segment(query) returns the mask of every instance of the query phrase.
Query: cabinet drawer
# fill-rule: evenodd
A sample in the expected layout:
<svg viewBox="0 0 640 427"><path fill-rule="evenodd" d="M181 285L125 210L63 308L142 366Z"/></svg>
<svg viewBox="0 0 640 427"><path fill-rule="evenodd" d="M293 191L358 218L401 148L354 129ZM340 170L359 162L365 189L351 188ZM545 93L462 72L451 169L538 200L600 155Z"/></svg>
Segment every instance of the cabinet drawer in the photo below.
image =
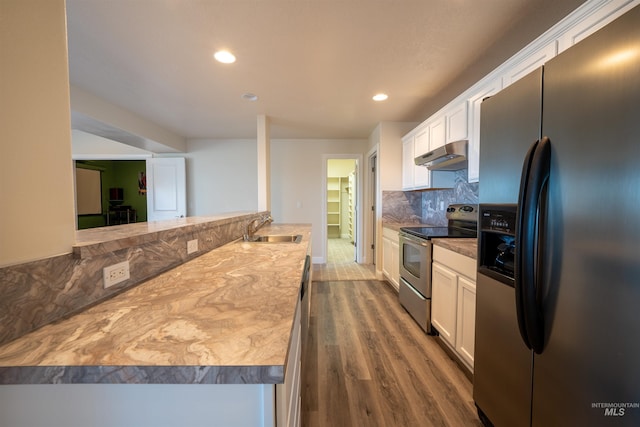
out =
<svg viewBox="0 0 640 427"><path fill-rule="evenodd" d="M399 242L399 232L393 229L385 227L383 227L383 237L390 239L395 242Z"/></svg>
<svg viewBox="0 0 640 427"><path fill-rule="evenodd" d="M433 260L438 262L448 267L462 275L466 276L474 281L476 280L476 276L477 264L475 259L462 255L458 253L442 247L435 245L433 247Z"/></svg>

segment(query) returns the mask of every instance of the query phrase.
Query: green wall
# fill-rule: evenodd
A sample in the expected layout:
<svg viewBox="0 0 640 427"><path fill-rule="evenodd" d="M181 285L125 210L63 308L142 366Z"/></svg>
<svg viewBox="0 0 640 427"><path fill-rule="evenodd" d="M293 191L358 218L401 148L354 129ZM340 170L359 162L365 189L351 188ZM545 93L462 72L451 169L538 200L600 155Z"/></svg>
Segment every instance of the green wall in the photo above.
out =
<svg viewBox="0 0 640 427"><path fill-rule="evenodd" d="M95 161L77 161L75 166L92 169L96 169L101 171L102 203L103 215L84 215L78 216L78 229L82 229L105 226L106 224L106 216L109 206L109 189L116 187L124 188L124 201L122 205L130 206L137 211L137 222L147 222L147 206L146 193L139 194L138 187L138 176L139 172L146 172L146 162L142 160L97 160Z"/></svg>

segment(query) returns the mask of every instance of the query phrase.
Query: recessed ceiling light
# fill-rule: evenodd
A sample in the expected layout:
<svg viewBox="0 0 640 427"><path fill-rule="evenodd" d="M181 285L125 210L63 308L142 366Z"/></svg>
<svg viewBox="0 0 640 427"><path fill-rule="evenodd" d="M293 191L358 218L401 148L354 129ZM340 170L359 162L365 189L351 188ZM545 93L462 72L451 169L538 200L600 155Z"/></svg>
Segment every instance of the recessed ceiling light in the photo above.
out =
<svg viewBox="0 0 640 427"><path fill-rule="evenodd" d="M224 50L219 50L221 51L217 51L214 55L214 58L218 61L222 63L228 64L233 63L237 60L236 59L234 55L228 51Z"/></svg>
<svg viewBox="0 0 640 427"><path fill-rule="evenodd" d="M251 101L256 101L258 100L258 96L252 93L244 93L241 97L246 100Z"/></svg>
<svg viewBox="0 0 640 427"><path fill-rule="evenodd" d="M383 93L380 93L375 95L371 98L375 101L383 101L387 99L388 99L388 95Z"/></svg>

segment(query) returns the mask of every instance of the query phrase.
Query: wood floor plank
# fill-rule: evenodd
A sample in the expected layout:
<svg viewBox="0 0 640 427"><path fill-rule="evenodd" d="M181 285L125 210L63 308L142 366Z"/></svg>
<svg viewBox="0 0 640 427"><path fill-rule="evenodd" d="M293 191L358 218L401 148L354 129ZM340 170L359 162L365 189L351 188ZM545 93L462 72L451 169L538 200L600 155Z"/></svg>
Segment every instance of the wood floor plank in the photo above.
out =
<svg viewBox="0 0 640 427"><path fill-rule="evenodd" d="M427 336L399 304L396 293L383 281L337 281L333 282L313 282L311 296L311 316L308 340L309 344L303 364L302 405L302 423L303 427L332 426L481 426L473 404L471 383L439 345L434 337Z"/></svg>

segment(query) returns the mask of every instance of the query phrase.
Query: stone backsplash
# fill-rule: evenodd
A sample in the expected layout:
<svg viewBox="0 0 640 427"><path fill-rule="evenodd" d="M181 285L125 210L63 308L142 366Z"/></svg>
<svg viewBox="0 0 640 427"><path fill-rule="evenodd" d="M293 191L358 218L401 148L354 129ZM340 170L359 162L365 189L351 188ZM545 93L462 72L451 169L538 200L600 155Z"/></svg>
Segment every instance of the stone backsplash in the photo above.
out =
<svg viewBox="0 0 640 427"><path fill-rule="evenodd" d="M454 203L463 203L478 204L479 183L467 183L467 169L456 171L454 189L444 189L413 191L383 191L382 200L382 216L383 222L400 223L420 223L438 226L443 226L447 224L446 213L447 206Z"/></svg>
<svg viewBox="0 0 640 427"><path fill-rule="evenodd" d="M176 221L169 227L152 228L154 223L142 223L78 231L79 240L88 235L92 237L75 246L72 253L32 262L0 268L0 344L8 342L40 327L82 310L215 248L242 237L248 223L265 213L246 213L212 218L186 218ZM103 268L124 261L130 261L130 279L104 290L103 283ZM198 252L187 255L187 241L198 239ZM139 232L141 228L152 231ZM93 242L93 236L101 237Z"/></svg>

